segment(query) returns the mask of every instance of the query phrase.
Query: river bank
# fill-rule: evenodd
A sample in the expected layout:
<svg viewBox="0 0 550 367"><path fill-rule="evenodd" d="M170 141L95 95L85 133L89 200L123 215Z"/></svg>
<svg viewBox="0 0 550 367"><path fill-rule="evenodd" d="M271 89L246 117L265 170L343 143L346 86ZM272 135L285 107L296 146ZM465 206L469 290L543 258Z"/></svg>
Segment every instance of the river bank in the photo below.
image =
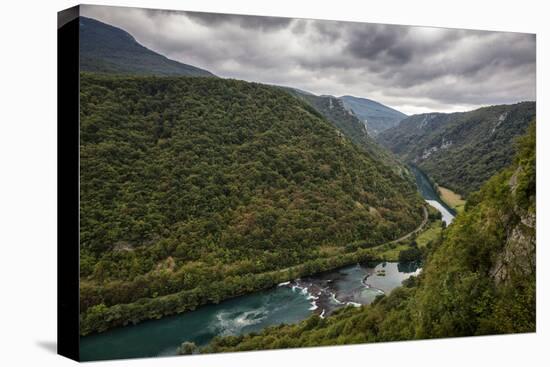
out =
<svg viewBox="0 0 550 367"><path fill-rule="evenodd" d="M112 329L102 333L81 337L82 360L87 360L174 355L178 346L185 341L190 341L199 346L204 345L217 335L234 335L258 331L268 326L298 322L313 314L326 317L339 308L347 306L359 306L371 303L379 296L388 293L412 275L417 275L421 270L419 263L399 263L386 261L398 258L399 252L408 248L407 238L425 235L437 226L437 222L428 222L428 211L423 207L424 219L417 228L395 240L370 248L360 248L354 251L259 275L260 281L249 278L250 284L245 284L242 293L237 289L230 298L217 304L208 304L195 310L187 310L179 315L163 317L157 320L150 320L137 324ZM440 212L446 210L426 177L419 175L425 179L416 180L419 190L428 203L433 200L438 203ZM180 299L186 299L187 294L176 294L157 298L149 302L162 302L164 298L173 303ZM119 310L127 305L118 305L116 309L118 315L133 314ZM212 284L213 290L225 289L222 284ZM137 322L133 319L126 322L121 321L121 326ZM260 284L261 288L254 290L252 284ZM139 307L148 307L143 302Z"/></svg>
<svg viewBox="0 0 550 367"><path fill-rule="evenodd" d="M191 312L112 330L102 333L81 338L81 359L88 361L106 359L163 356L175 355L180 344L185 341L190 341L199 346L205 346L216 336L245 334L258 331L273 325L297 323L314 314L325 317L339 308L347 306L358 306L371 303L378 296L389 292L400 285L403 280L420 273L421 268L419 263L368 262L352 265L283 283L269 289L225 301L215 305L208 305Z"/></svg>
<svg viewBox="0 0 550 367"><path fill-rule="evenodd" d="M376 246L364 246L358 243L354 252L342 247L337 255L318 258L295 266L263 273L251 274L241 277L230 277L209 284L198 289L191 289L152 298L144 298L132 303L117 304L112 306L99 305L88 310L81 319L80 330L81 336L104 332L108 330L153 319L157 319L194 310L205 305L219 302L254 292L265 290L279 283L294 279L319 273L351 264L374 260L389 261L397 261L401 250L407 249L407 244L399 243L420 232L428 222L428 211L422 206L423 219L418 227L396 239Z"/></svg>
<svg viewBox="0 0 550 367"><path fill-rule="evenodd" d="M444 202L458 213L463 212L466 201L462 197L462 196L449 189L442 186L438 186L438 192L443 202Z"/></svg>
<svg viewBox="0 0 550 367"><path fill-rule="evenodd" d="M303 293L311 303L310 310L322 317L328 316L341 307L350 306L358 307L372 303L377 297L389 293L395 288L401 285L402 281L421 272L421 262L408 262L404 263L394 262L369 262L345 267L302 279L298 279L281 285Z"/></svg>
<svg viewBox="0 0 550 367"><path fill-rule="evenodd" d="M447 225L451 224L457 213L457 211L448 205L440 196L434 184L423 171L414 165L409 166L415 177L418 189L422 196L428 204L436 209L441 213L443 222Z"/></svg>

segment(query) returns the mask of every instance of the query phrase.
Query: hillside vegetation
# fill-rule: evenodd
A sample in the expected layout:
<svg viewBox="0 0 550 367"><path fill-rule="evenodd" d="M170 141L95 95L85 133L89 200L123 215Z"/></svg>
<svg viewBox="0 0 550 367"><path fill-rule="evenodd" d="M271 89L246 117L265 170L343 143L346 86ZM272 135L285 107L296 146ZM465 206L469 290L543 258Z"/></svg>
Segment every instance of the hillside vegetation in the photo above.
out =
<svg viewBox="0 0 550 367"><path fill-rule="evenodd" d="M379 298L371 305L359 308L347 307L324 319L314 316L296 325L271 327L255 335L217 337L203 352L213 352L281 348L343 344L508 333L534 332L536 324L535 253L536 176L535 171L535 127L533 123L525 137L520 139L516 156L511 165L495 175L478 191L471 195L464 212L460 213L438 242L430 247L424 270L419 277L407 281L403 287L395 289L390 295Z"/></svg>
<svg viewBox="0 0 550 367"><path fill-rule="evenodd" d="M422 220L422 203L413 184L387 169L338 131L312 107L276 87L233 80L191 77L135 77L83 74L81 78L81 233L81 333L85 334L193 309L198 306L271 286L277 282L354 261L353 252L392 240L416 228Z"/></svg>
<svg viewBox="0 0 550 367"><path fill-rule="evenodd" d="M535 117L536 107L534 102L524 102L519 104L487 107L468 112L447 114L437 113L414 115L404 120L397 126L382 132L377 138L380 143L388 148L405 161L413 163L424 171L439 184L465 196L474 191L478 190L485 181L512 162L514 140L525 133L529 124Z"/></svg>
<svg viewBox="0 0 550 367"><path fill-rule="evenodd" d="M378 160L380 164L385 166L404 178L414 182L414 178L402 163L387 149L383 147L369 134L365 123L359 119L355 113L350 109L346 107L343 100L334 96L326 95L319 96L291 88L283 88L293 95L304 101L313 107L319 114L330 122L343 134L359 147L364 150L372 157Z"/></svg>

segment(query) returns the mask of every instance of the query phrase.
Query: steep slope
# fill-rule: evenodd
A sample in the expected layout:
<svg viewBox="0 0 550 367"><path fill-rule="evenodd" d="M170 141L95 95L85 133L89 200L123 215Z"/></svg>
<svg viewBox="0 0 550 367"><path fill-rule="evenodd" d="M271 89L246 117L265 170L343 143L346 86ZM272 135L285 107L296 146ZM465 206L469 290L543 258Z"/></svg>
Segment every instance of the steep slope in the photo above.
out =
<svg viewBox="0 0 550 367"><path fill-rule="evenodd" d="M536 114L535 102L524 102L512 105L501 105L478 109L470 112L449 114L435 113L415 115L404 120L396 127L386 130L378 136L378 141L387 147L404 160L415 164L425 171L439 184L464 195L476 190L491 176L512 162L514 139L523 134Z"/></svg>
<svg viewBox="0 0 550 367"><path fill-rule="evenodd" d="M353 111L358 118L366 125L368 133L372 136L376 136L380 133L399 124L403 120L408 116L394 109L372 100L347 95L339 98L343 101L345 107L349 110Z"/></svg>
<svg viewBox="0 0 550 367"><path fill-rule="evenodd" d="M432 338L511 333L534 332L536 324L535 260L536 244L535 222L536 202L535 128L533 123L527 135L520 140L518 153L512 165L490 179L469 201L466 209L444 233L442 239L430 250L424 270L418 278L407 281L406 285L379 299L373 304L359 308L348 307L325 319L314 316L297 325L273 327L264 330L260 334L217 338L203 351L210 352L267 349Z"/></svg>
<svg viewBox="0 0 550 367"><path fill-rule="evenodd" d="M270 286L284 280L340 264L342 259L354 260L350 251L383 243L415 228L422 220L422 203L413 184L387 169L345 137L308 105L276 87L219 78L158 77L133 77L81 74L81 291L82 333L104 330L114 326L189 310L201 305Z"/></svg>
<svg viewBox="0 0 550 367"><path fill-rule="evenodd" d="M408 173L408 171L398 159L386 149L373 139L367 132L366 125L357 117L353 111L346 109L342 100L336 97L328 95L318 96L308 92L292 88L282 87L287 91L309 104L322 116L334 125L340 131L354 143L390 169L402 176L412 178Z"/></svg>
<svg viewBox="0 0 550 367"><path fill-rule="evenodd" d="M214 76L213 74L205 70L169 59L140 45L130 34L121 29L90 18L80 17L80 71L127 74L185 75L190 76Z"/></svg>

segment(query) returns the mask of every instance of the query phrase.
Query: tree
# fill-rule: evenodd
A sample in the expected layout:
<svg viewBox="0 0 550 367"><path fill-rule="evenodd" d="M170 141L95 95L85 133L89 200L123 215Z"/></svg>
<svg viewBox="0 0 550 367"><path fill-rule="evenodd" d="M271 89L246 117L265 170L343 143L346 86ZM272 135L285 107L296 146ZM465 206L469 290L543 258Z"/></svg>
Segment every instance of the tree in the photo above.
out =
<svg viewBox="0 0 550 367"><path fill-rule="evenodd" d="M420 260L422 256L422 254L421 250L416 247L411 247L411 248L404 250L400 251L399 254L399 260L400 262L413 261Z"/></svg>
<svg viewBox="0 0 550 367"><path fill-rule="evenodd" d="M188 355L197 354L199 350L198 349L198 348L194 342L184 341L178 349L177 352L180 355Z"/></svg>

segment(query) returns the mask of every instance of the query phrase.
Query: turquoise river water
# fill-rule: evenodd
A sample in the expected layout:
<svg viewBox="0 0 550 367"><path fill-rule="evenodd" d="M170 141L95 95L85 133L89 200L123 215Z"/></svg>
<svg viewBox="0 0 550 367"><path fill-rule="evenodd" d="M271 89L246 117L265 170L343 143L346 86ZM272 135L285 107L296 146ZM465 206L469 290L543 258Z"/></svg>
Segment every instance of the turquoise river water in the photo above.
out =
<svg viewBox="0 0 550 367"><path fill-rule="evenodd" d="M390 292L412 275L417 275L421 270L420 263L379 262L353 265L313 276L284 283L265 291L254 293L225 301L215 305L208 305L201 307L195 311L107 331L103 333L80 338L81 359L87 361L109 359L150 357L175 355L180 344L185 341L190 341L200 346L207 344L216 335L235 335L258 331L268 326L284 323L289 324L298 322L305 319L314 313L324 317L336 309L349 305L358 306L371 303L377 296ZM411 166L415 176L419 191L427 202L441 212L445 223L450 224L454 217L454 212L442 202L423 172Z"/></svg>

